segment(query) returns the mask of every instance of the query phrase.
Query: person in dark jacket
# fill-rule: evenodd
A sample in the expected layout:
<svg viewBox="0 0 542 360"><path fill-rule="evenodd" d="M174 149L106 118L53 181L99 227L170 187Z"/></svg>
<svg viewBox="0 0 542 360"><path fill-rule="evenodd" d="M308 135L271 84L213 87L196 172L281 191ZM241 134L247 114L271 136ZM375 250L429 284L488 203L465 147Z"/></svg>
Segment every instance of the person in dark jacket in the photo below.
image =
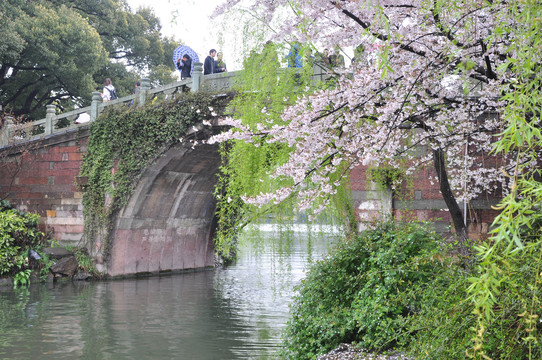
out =
<svg viewBox="0 0 542 360"><path fill-rule="evenodd" d="M323 54L320 55L320 59L324 65L328 67L329 68L331 68L331 63L330 58L329 51L326 47L326 49L324 49Z"/></svg>
<svg viewBox="0 0 542 360"><path fill-rule="evenodd" d="M212 48L209 52L209 54L206 58L204 62L204 75L211 74L215 73L215 63L214 58L216 55L216 50Z"/></svg>
<svg viewBox="0 0 542 360"><path fill-rule="evenodd" d="M177 60L177 67L181 72L181 80L188 79L186 78L191 78L191 73L192 61L189 55L185 54L182 58Z"/></svg>

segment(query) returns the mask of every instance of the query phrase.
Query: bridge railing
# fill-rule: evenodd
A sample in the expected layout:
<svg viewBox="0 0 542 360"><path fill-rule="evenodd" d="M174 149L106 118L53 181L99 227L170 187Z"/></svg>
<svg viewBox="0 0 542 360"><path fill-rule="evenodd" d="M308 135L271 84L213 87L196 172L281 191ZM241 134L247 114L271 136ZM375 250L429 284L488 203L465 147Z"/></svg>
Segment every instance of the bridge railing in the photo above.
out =
<svg viewBox="0 0 542 360"><path fill-rule="evenodd" d="M138 93L105 102L103 102L100 92L92 92L92 105L56 115L56 105L46 105L46 118L30 122L17 124L11 118L7 118L5 124L0 130L0 148L27 141L35 140L74 130L96 120L102 111L109 106L142 106L146 103L147 99L162 95L167 98L187 90L214 93L226 92L233 90L243 71L227 72L202 76L202 63L195 63L193 77L189 79L175 82L151 89L150 79L142 79L140 89ZM325 68L315 63L313 67L313 82L324 81L330 76ZM299 69L277 69L278 73L286 71L299 71Z"/></svg>

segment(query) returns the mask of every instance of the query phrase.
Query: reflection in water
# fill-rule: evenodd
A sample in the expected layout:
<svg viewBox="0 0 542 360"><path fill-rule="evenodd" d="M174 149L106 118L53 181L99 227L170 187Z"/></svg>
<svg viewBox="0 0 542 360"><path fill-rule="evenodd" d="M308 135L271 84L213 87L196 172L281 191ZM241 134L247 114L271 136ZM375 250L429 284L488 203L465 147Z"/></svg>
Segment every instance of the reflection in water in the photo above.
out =
<svg viewBox="0 0 542 360"><path fill-rule="evenodd" d="M306 263L325 251L327 240L320 238L316 241L305 233L301 236L284 237L268 232L273 236L256 237L252 234L252 241L245 243L240 252L240 258L235 265L222 269L157 277L101 282L84 282L34 286L30 289L16 291L5 289L0 291L0 359L214 359L259 359L272 358L280 340L280 334L288 316L288 307L294 286L301 279Z"/></svg>

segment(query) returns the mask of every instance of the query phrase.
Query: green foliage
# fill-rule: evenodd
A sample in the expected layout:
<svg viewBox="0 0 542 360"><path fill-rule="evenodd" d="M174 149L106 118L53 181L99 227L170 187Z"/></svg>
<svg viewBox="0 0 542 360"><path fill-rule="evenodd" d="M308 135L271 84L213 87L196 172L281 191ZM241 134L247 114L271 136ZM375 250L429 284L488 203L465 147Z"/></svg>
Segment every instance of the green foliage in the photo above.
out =
<svg viewBox="0 0 542 360"><path fill-rule="evenodd" d="M87 248L81 247L73 247L67 246L67 250L71 251L75 257L79 266L79 268L88 273L95 276L99 276L98 272L94 265L94 262L92 258L89 254Z"/></svg>
<svg viewBox="0 0 542 360"><path fill-rule="evenodd" d="M219 99L214 100L206 94L184 93L175 100L163 102L156 106L150 105L140 109L132 107L117 107L102 114L90 127L91 134L85 159L80 171L80 176L88 177L88 184L83 195L83 200L85 223L85 233L91 246L101 237L104 254L108 255L109 245L108 238L113 214L123 206L128 199L144 168L186 134L187 130L194 125L212 117L210 108L214 107L217 111L224 106Z"/></svg>
<svg viewBox="0 0 542 360"><path fill-rule="evenodd" d="M7 202L3 201L0 205L0 276L6 276L13 275L24 268L28 263L27 254L29 249L39 246L43 241L43 234L37 228L39 217L37 214L26 213L7 207Z"/></svg>
<svg viewBox="0 0 542 360"><path fill-rule="evenodd" d="M271 204L259 207L245 203L242 198L273 191L286 185L291 185L288 180L271 176L275 169L286 161L292 149L284 144L267 142L255 135L254 142L234 141L222 145L221 149L223 161L219 182L215 192L217 199L218 230L215 239L215 248L221 256L230 261L235 253L236 237L240 229L252 221L261 217L270 212L276 213L281 219L293 219L295 205L293 196L279 204ZM243 63L244 72L236 86L237 94L231 105L233 116L239 119L256 133L260 132L256 124L263 123L270 125L283 125L282 115L287 106L294 104L300 96L323 84L314 84L311 78L313 71L312 66L309 62L302 69L280 69L279 52L285 52L280 46L269 42L265 44L261 52L252 51ZM335 203L339 207L335 218L353 220L346 186L345 191L340 193ZM309 50L301 47L301 55Z"/></svg>
<svg viewBox="0 0 542 360"><path fill-rule="evenodd" d="M30 283L30 277L32 270L30 269L26 269L18 272L14 277L14 287L16 288L20 286L24 287L29 285Z"/></svg>
<svg viewBox="0 0 542 360"><path fill-rule="evenodd" d="M394 188L401 184L405 177L404 173L401 169L390 167L380 167L376 168L369 168L367 171L367 175L368 179L376 183L385 188L389 187Z"/></svg>
<svg viewBox="0 0 542 360"><path fill-rule="evenodd" d="M400 168L388 166L379 166L379 167L367 169L366 175L368 180L375 182L377 185L383 189L389 189L393 190L396 196L407 195L403 193L401 187L406 182L409 188L413 186L412 177L407 177L404 170Z"/></svg>
<svg viewBox="0 0 542 360"><path fill-rule="evenodd" d="M256 148L251 144L247 144L243 142L236 142L230 146L222 145L221 150L222 158L227 160L223 162L218 184L215 190L215 196L217 197L218 231L215 237L215 251L227 261L234 259L235 251L236 237L240 229L252 220L261 216L271 208L269 207L261 209L247 204L242 200L241 195L254 195L269 188L270 184L259 180L269 178L267 172L270 166L284 154L284 149L279 146L263 146ZM286 202L279 207L274 207L273 212L277 214L292 214L291 203Z"/></svg>
<svg viewBox="0 0 542 360"><path fill-rule="evenodd" d="M542 185L539 168L534 170L528 166L534 163L540 164L541 133L540 129L542 98L542 75L540 71L540 50L542 39L539 34L542 5L538 2L523 2L519 4L512 2L509 7L509 13L518 25L511 29L506 19L496 28L495 37L510 35L509 52L513 54L499 71L510 73L511 82L503 86L503 98L507 103L504 114L508 124L501 133L501 138L495 145L495 153L517 154L518 165L508 174L512 189L497 209L501 211L494 223L493 238L477 247L478 256L482 259L478 266L479 275L472 277L469 293L477 320L473 337L474 345L469 355L476 359L490 356L487 346L492 333L499 330L499 310L507 305L507 298L500 295L509 292L515 301L514 313L518 316L517 323L512 325L520 332L523 328L530 333L511 345L510 353L526 346L527 350L521 356L508 358L540 358L539 342L536 325L542 303L539 296L541 281L542 259L539 254L542 243L541 228L542 214L539 207L542 202ZM515 276L525 270L526 266L530 269L524 278ZM514 286L517 280L523 285L523 289ZM526 258L533 263L524 264ZM524 308L518 312L517 306Z"/></svg>
<svg viewBox="0 0 542 360"><path fill-rule="evenodd" d="M35 119L44 117L46 104L56 104L60 110L68 110L90 104L92 91L102 89L105 78L111 78L120 96L132 94L135 82L150 71L153 83L172 82L165 75L165 68L173 69L171 55L179 43L173 39L161 36L159 18L148 8L138 9L134 14L122 0L37 0L33 1L9 0L3 2L0 11L1 28L0 33L0 105L17 116L22 115Z"/></svg>
<svg viewBox="0 0 542 360"><path fill-rule="evenodd" d="M426 283L416 285L420 290L414 289L419 295L419 314L408 319L408 330L399 341L400 346L404 346L403 351L409 353L414 359L458 359L465 359L465 351L472 346L471 335L468 330L475 324L475 319L470 302L467 298L468 277L472 274L459 264L454 262L454 258L450 257L442 258L443 263L437 274Z"/></svg>
<svg viewBox="0 0 542 360"><path fill-rule="evenodd" d="M30 262L28 255L30 249L37 251L46 244L46 239L44 234L38 230L39 215L25 212L14 209L9 202L5 200L0 200L0 277L13 276L13 281L14 287L29 285L32 269L45 267L48 272L47 260L43 258L37 262Z"/></svg>
<svg viewBox="0 0 542 360"><path fill-rule="evenodd" d="M442 265L434 256L438 249L439 237L425 227L415 223L395 223L390 221L377 224L371 229L362 232L360 236L344 241L325 259L313 265L300 287L291 309L291 316L284 335L284 356L289 359L313 359L344 342L356 342L363 348L381 350L392 348L403 342L400 335L405 334L407 327L407 318L419 312L422 307L421 294L442 269Z"/></svg>
<svg viewBox="0 0 542 360"><path fill-rule="evenodd" d="M39 251L39 255L43 258L40 261L41 267L40 265L39 272L39 276L41 281L46 281L50 273L50 269L53 264L55 263L54 260L50 259L48 255L44 253L40 252Z"/></svg>
<svg viewBox="0 0 542 360"><path fill-rule="evenodd" d="M360 347L377 351L389 349L399 350L415 359L456 360L468 358L499 359L542 359L542 346L538 340L541 327L540 287L542 246L528 246L526 250L509 254L506 260L506 272L499 272L498 290L482 302L486 307L491 304L491 314L483 317L485 321L481 323L476 302L472 302L472 285L475 279L488 279L486 260L482 259L474 266L461 262L444 248L439 248L437 235L416 224L384 223L362 233L360 237L341 244L330 256L312 267L301 285L292 307L292 315L284 335L284 357L290 359L313 359L344 342L355 342Z"/></svg>
<svg viewBox="0 0 542 360"><path fill-rule="evenodd" d="M393 198L396 199L406 200L412 198L413 195L414 181L412 176L407 176L406 172L403 168L382 165L378 167L367 168L366 177L368 181L372 181L377 185L377 189L381 191L386 191L391 190Z"/></svg>
<svg viewBox="0 0 542 360"><path fill-rule="evenodd" d="M91 74L105 65L107 57L97 32L83 17L75 11L64 6L53 7L46 1L21 2L17 1L9 1L1 7L2 22L12 29L12 36L18 40L8 53L0 53L0 66L3 70L0 79L0 103L7 109L12 110L15 115L30 114L38 108L37 116L43 116L46 104L64 97L73 100L77 97L86 96L90 101L90 96L95 87Z"/></svg>
<svg viewBox="0 0 542 360"><path fill-rule="evenodd" d="M494 293L495 298L484 301L491 304L491 315L481 324L477 306L468 296L474 291L471 287L473 279L488 278L487 272L484 268L484 259L476 267L467 271L457 266L450 266L425 289L422 309L419 315L412 320L410 331L412 337L409 350L415 359L463 359L467 358L500 359L540 359L542 355L542 346L538 340L542 310L539 305L540 287L532 285L540 282L540 263L542 249L539 247L516 253L507 259L508 264L507 272L500 274L498 291ZM473 337L473 330L478 331Z"/></svg>

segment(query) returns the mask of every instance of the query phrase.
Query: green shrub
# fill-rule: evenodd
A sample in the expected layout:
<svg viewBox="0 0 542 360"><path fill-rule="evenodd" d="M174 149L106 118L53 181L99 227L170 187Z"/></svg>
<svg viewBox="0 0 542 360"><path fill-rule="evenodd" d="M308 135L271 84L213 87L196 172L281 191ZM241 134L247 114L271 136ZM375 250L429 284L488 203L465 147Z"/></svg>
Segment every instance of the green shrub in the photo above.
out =
<svg viewBox="0 0 542 360"><path fill-rule="evenodd" d="M405 349L414 359L466 359L465 350L472 346L472 328L475 324L475 318L472 312L472 303L467 294L467 289L470 284L469 278L473 273L451 262L452 258L448 258L448 265L442 267L440 272L430 282L417 285L416 293L420 294L420 308L416 316L409 317L408 333L404 335L401 345L405 345Z"/></svg>
<svg viewBox="0 0 542 360"><path fill-rule="evenodd" d="M37 214L26 213L12 208L10 204L4 200L0 204L0 276L13 276L24 270L28 265L28 250L39 246L44 239L44 235L37 228L39 217ZM23 274L18 277L22 278Z"/></svg>
<svg viewBox="0 0 542 360"><path fill-rule="evenodd" d="M13 283L14 287L16 288L19 286L28 286L30 282L30 277L32 270L30 269L26 269L20 271L15 275Z"/></svg>
<svg viewBox="0 0 542 360"><path fill-rule="evenodd" d="M442 270L442 264L435 255L439 249L440 237L425 226L413 223L397 223L389 221L375 225L356 238L347 240L341 244L325 259L316 263L310 270L298 289L299 293L295 298L291 308L291 316L284 334L282 356L289 359L313 359L344 342L356 342L361 347L372 350L382 350L394 348L398 345L405 345L405 338L408 334L408 316L421 311L423 296L418 292L424 292L424 284L429 284Z"/></svg>
<svg viewBox="0 0 542 360"><path fill-rule="evenodd" d="M96 277L100 277L100 273L97 270L94 264L94 260L92 258L89 254L88 249L84 247L78 247L66 246L66 249L72 252L76 259L80 269Z"/></svg>
<svg viewBox="0 0 542 360"><path fill-rule="evenodd" d="M542 347L539 340L541 325L542 307L540 285L542 251L538 246L516 253L508 259L507 272L501 276L507 279L501 283L495 300L498 305L492 308L493 313L492 320L488 323L482 338L481 348L477 349L478 353L482 352L490 359L542 359ZM473 354L476 323L473 302L467 291L473 277L482 275L474 268L467 273L458 267L449 267L424 289L423 307L418 315L412 319L410 328L412 336L409 347L410 354L416 359L438 359L457 360L467 358ZM474 358L483 358L479 353Z"/></svg>
<svg viewBox="0 0 542 360"><path fill-rule="evenodd" d="M313 266L302 283L291 309L291 316L284 335L282 356L289 359L313 359L345 342L357 343L359 347L376 351L398 349L415 359L456 360L472 357L476 359L542 359L542 345L539 340L542 327L542 247L533 245L509 255L495 295L491 318L481 335L477 329L477 316L469 290L476 278L482 276L476 262L485 259L470 260L470 268L439 248L439 239L437 235L416 224L386 222L362 233L358 238L347 240L326 258ZM529 236L539 236L538 228L529 231Z"/></svg>

